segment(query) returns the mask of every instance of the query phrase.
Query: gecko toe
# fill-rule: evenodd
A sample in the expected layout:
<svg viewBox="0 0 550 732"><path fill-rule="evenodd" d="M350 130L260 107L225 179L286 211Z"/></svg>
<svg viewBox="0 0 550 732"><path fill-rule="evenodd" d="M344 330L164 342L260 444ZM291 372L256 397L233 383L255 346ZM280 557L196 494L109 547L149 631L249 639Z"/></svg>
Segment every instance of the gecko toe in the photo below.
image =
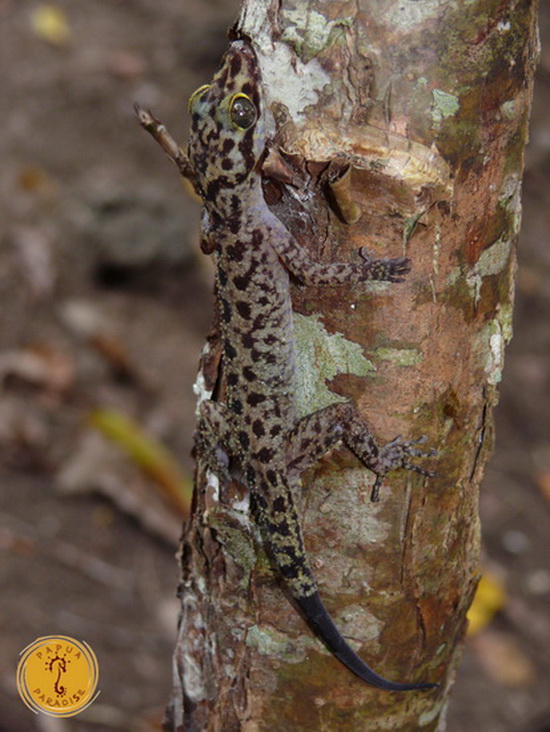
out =
<svg viewBox="0 0 550 732"><path fill-rule="evenodd" d="M435 473L430 470L409 462L405 461L403 464L403 468L407 470L415 472L426 477L434 477Z"/></svg>

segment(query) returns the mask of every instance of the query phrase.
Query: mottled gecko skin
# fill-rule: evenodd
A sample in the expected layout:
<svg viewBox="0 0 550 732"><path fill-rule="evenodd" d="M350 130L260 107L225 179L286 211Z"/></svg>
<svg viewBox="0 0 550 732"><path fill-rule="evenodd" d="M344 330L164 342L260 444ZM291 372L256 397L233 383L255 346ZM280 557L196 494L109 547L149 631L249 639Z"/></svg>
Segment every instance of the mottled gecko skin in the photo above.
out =
<svg viewBox="0 0 550 732"><path fill-rule="evenodd" d="M193 172L193 182L204 203L203 238L205 252L214 251L216 266L216 288L223 342L224 403L208 400L202 403L198 439L210 465L220 473L216 460L220 444L229 457L232 470L243 476L250 491L253 516L260 527L269 552L311 628L349 669L371 685L394 691L432 688L433 684L404 684L387 681L369 668L343 639L321 602L306 558L300 525L292 493L302 471L314 464L332 447L342 441L377 475L376 492L385 473L400 467L428 474L424 469L409 463L409 457L422 455L415 442L394 441L380 448L352 404L336 404L300 420L297 415L295 376L295 350L289 272L305 285L355 285L371 279L399 282L410 269L409 259L374 260L362 251L357 263L314 263L265 204L261 183L260 166L266 145L259 70L254 53L246 41L234 41L212 83L199 88L190 99L191 126L187 160ZM154 134L185 175L188 169L166 143L165 131L155 119L142 113L141 123Z"/></svg>

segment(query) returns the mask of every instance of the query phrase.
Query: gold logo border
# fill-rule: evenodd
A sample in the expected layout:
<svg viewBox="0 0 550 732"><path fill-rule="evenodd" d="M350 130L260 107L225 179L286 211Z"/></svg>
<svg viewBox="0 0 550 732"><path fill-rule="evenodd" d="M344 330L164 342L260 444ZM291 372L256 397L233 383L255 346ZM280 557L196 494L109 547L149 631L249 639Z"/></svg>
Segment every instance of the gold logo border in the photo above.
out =
<svg viewBox="0 0 550 732"><path fill-rule="evenodd" d="M96 654L86 641L80 641L69 636L57 635L50 635L37 638L20 652L21 657L17 666L16 677L17 689L22 700L28 708L35 713L42 713L54 717L70 717L79 714L91 705L95 700L100 692L97 688L99 677L99 667ZM27 683L26 672L27 659L38 649L54 641L69 642L78 648L82 653L88 665L88 683L83 703L76 708L56 711L45 709L34 700Z"/></svg>

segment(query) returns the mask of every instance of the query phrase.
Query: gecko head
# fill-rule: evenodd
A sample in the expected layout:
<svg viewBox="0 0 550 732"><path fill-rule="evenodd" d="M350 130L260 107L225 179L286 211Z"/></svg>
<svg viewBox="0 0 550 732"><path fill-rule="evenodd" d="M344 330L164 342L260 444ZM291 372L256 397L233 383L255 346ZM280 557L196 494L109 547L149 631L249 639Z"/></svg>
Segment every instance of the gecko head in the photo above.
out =
<svg viewBox="0 0 550 732"><path fill-rule="evenodd" d="M232 43L225 55L220 68L211 82L200 87L190 96L189 111L191 116L188 155L197 177L201 194L204 200L216 206L234 200L234 194L241 195L251 188L259 189L260 181L254 171L265 146L261 104L261 79L256 56L248 43L241 40Z"/></svg>

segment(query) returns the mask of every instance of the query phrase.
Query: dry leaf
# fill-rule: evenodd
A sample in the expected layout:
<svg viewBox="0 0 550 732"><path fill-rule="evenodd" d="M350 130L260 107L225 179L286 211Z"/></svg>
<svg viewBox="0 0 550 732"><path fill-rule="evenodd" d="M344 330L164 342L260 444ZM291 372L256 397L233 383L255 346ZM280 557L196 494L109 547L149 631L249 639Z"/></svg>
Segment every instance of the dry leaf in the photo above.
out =
<svg viewBox="0 0 550 732"><path fill-rule="evenodd" d="M550 469L541 470L541 471L535 475L535 482L543 497L548 501L550 501Z"/></svg>
<svg viewBox="0 0 550 732"><path fill-rule="evenodd" d="M468 611L467 616L469 623L468 632L468 636L476 635L492 621L496 613L503 608L506 602L506 593L504 587L498 578L493 574L488 572L484 572L479 583L473 602Z"/></svg>
<svg viewBox="0 0 550 732"><path fill-rule="evenodd" d="M32 11L31 18L31 25L35 34L42 39L56 46L67 46L71 39L71 31L67 17L63 11L55 5L51 4L41 4Z"/></svg>
<svg viewBox="0 0 550 732"><path fill-rule="evenodd" d="M92 579L109 587L124 588L131 588L134 583L134 577L131 572L108 563L76 546L45 532L37 526L26 522L16 516L0 512L0 530L5 536L7 531L11 538L8 548L11 552L32 556L36 554L44 555L87 576Z"/></svg>
<svg viewBox="0 0 550 732"><path fill-rule="evenodd" d="M29 193L50 201L54 200L58 193L58 188L55 181L45 169L37 166L31 166L23 169L20 173L18 179L19 186L24 192Z"/></svg>
<svg viewBox="0 0 550 732"><path fill-rule="evenodd" d="M20 256L23 273L27 280L31 291L36 297L43 297L50 294L53 290L55 282L56 274L52 253L53 248L52 233L45 227L20 226L13 231L13 240Z"/></svg>
<svg viewBox="0 0 550 732"><path fill-rule="evenodd" d="M48 445L50 437L50 427L44 413L38 401L34 399L30 402L19 394L5 394L0 397L0 447L20 447L29 448L37 452Z"/></svg>
<svg viewBox="0 0 550 732"><path fill-rule="evenodd" d="M74 364L72 358L67 354L49 347L49 346L36 345L19 351L8 351L0 355L0 381L12 376L39 387L45 388L57 394L67 391L74 382Z"/></svg>
<svg viewBox="0 0 550 732"><path fill-rule="evenodd" d="M95 348L109 363L115 370L120 375L133 380L139 381L135 368L123 344L114 337L100 333L98 333L89 340Z"/></svg>
<svg viewBox="0 0 550 732"><path fill-rule="evenodd" d="M536 671L530 659L524 654L514 636L492 630L487 630L471 641L471 646L473 650L489 676L500 684L511 687L517 687L531 685L536 679Z"/></svg>
<svg viewBox="0 0 550 732"><path fill-rule="evenodd" d="M134 52L123 50L119 50L112 55L109 62L109 66L112 73L117 76L124 79L134 79L143 76L146 71L146 63L144 57L140 54Z"/></svg>
<svg viewBox="0 0 550 732"><path fill-rule="evenodd" d="M184 517L189 516L193 489L191 480L185 475L177 462L165 447L147 433L135 422L128 417L114 410L96 409L89 416L90 424L127 453L143 471L155 480L156 484L162 488L167 498Z"/></svg>
<svg viewBox="0 0 550 732"><path fill-rule="evenodd" d="M57 477L57 490L65 495L74 495L98 492L105 496L124 513L131 516L149 532L160 537L172 545L176 545L181 531L181 520L174 514L151 488L150 484L116 447L105 440L101 435L87 431L82 437L76 450L63 466ZM95 521L101 521L102 517L96 514Z"/></svg>

